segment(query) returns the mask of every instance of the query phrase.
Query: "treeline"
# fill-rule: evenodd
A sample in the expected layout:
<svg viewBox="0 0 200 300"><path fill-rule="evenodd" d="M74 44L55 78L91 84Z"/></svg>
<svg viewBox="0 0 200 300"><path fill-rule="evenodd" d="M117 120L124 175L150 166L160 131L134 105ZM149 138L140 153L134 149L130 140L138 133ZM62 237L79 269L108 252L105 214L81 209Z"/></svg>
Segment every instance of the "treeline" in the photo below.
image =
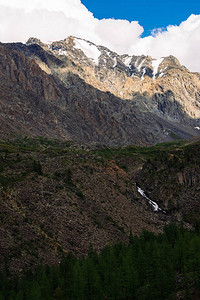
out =
<svg viewBox="0 0 200 300"><path fill-rule="evenodd" d="M191 291L199 296L200 288L200 235L199 228L193 231L188 231L173 224L164 228L164 232L158 235L145 231L140 237L136 237L130 234L128 246L122 243L113 246L109 245L98 255L91 247L87 257L78 259L70 253L62 260L58 266L38 266L34 272L28 271L20 277L10 275L7 269L0 276L0 300L9 299L25 300L58 299L146 299L150 300L163 299L176 299L176 296L181 294L182 299L190 299ZM199 299L197 295L195 299Z"/></svg>

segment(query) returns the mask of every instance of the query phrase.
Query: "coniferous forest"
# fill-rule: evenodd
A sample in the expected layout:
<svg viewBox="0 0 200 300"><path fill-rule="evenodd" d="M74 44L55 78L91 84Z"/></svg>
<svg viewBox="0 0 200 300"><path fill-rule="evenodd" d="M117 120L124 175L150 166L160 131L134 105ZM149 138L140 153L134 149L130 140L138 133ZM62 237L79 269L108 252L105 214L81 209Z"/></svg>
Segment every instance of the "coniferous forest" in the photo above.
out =
<svg viewBox="0 0 200 300"><path fill-rule="evenodd" d="M188 231L183 228L178 228L174 223L165 227L163 233L158 235L146 231L139 237L134 236L130 232L129 244L119 243L115 245L107 245L98 255L91 247L87 257L77 258L70 252L58 265L48 266L39 266L33 271L28 270L20 276L10 274L5 262L4 270L0 276L0 299L15 299L19 300L26 299L30 300L49 299L153 299L199 299L200 291L200 232L198 226L192 231Z"/></svg>

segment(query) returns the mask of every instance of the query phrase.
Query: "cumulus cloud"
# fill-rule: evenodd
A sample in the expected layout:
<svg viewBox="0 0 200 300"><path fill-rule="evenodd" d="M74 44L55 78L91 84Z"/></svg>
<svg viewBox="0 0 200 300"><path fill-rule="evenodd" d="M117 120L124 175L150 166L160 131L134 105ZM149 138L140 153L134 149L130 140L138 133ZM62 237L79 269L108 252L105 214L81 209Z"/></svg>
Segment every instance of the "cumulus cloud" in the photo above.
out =
<svg viewBox="0 0 200 300"><path fill-rule="evenodd" d="M156 57L172 55L176 56L182 64L186 65L190 70L200 72L200 15L191 15L187 20L183 22L178 26L168 26L166 31L158 31L149 37L139 39L135 44L130 47L129 52L134 52L138 54L142 52L151 56Z"/></svg>
<svg viewBox="0 0 200 300"><path fill-rule="evenodd" d="M19 41L25 42L30 36L34 36L44 40L42 41L63 39L70 35L75 35L83 37L89 30L90 26L94 27L95 20L92 14L81 4L80 0L7 0L0 0L0 40L4 42Z"/></svg>
<svg viewBox="0 0 200 300"><path fill-rule="evenodd" d="M0 41L5 42L13 42L20 41L25 42L29 37L34 36L44 41L51 41L63 39L70 35L72 35L86 39L105 46L121 54L124 53L142 55L140 54L150 55L155 58L172 54L177 57L181 63L193 71L200 71L200 15L192 15L178 26L168 26L166 30L158 29L154 30L150 36L142 38L143 27L137 21L133 21L108 19L98 20L93 15L79 0L0 0Z"/></svg>
<svg viewBox="0 0 200 300"><path fill-rule="evenodd" d="M95 28L95 32L96 34L102 41L107 46L113 49L119 53L124 53L124 51L128 49L132 43L136 42L143 31L143 27L140 26L137 21L134 21L130 22L126 20L102 19L104 20L102 20L98 21Z"/></svg>

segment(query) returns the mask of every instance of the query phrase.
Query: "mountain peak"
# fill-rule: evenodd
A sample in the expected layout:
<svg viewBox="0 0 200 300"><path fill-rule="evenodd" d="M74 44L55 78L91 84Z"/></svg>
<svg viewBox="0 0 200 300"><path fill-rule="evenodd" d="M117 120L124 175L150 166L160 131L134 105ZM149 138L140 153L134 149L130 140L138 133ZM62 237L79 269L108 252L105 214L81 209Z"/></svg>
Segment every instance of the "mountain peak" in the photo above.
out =
<svg viewBox="0 0 200 300"><path fill-rule="evenodd" d="M120 55L103 46L97 45L92 42L72 36L70 36L63 40L46 44L37 39L33 38L29 39L28 44L35 43L39 44L45 51L58 59L63 66L63 70L59 76L62 81L66 82L65 72L71 72L77 75L87 83L104 92L108 91L120 98L126 100L132 100L135 95L144 95L149 97L153 97L157 94L163 95L169 91L173 94L182 106L184 98L184 110L192 117L200 118L200 112L198 107L195 89L193 92L187 82L194 81L198 86L197 91L199 88L199 78L198 74L192 73L179 63L177 58L171 55L166 57L154 58L150 56L140 55L130 55L126 54ZM49 72L49 66L44 66L44 62L36 59L41 68Z"/></svg>
<svg viewBox="0 0 200 300"><path fill-rule="evenodd" d="M46 45L42 42L41 41L41 40L37 38L33 37L30 37L26 43L26 45L37 44L43 46L41 45Z"/></svg>
<svg viewBox="0 0 200 300"><path fill-rule="evenodd" d="M28 40L26 44L29 45L33 44L37 44L44 48L48 48L50 50L56 55L63 56L63 55L68 56L73 60L77 58L78 61L84 62L94 66L111 68L115 69L116 68L123 69L130 76L134 76L138 77L143 81L146 75L154 80L165 75L168 68L186 68L181 65L177 58L171 55L167 57L164 57L156 59L150 56L140 55L130 55L126 54L120 55L114 52L103 46L97 45L94 43L87 40L72 36L70 36L65 39L60 41L56 41L47 44L43 43L38 39L33 37ZM160 68L162 64L163 68Z"/></svg>

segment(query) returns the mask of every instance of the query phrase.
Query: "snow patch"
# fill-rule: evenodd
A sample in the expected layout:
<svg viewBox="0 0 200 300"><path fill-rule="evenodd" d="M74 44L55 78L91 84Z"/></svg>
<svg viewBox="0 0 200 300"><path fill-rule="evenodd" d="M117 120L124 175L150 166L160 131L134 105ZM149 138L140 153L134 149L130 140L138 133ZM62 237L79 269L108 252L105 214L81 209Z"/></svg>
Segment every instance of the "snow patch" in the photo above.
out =
<svg viewBox="0 0 200 300"><path fill-rule="evenodd" d="M80 39L74 39L75 44L74 48L79 49L83 52L86 56L94 61L94 63L98 65L99 57L101 54L101 53L96 46L90 43Z"/></svg>
<svg viewBox="0 0 200 300"><path fill-rule="evenodd" d="M195 129L200 130L200 127L196 126Z"/></svg>
<svg viewBox="0 0 200 300"><path fill-rule="evenodd" d="M53 48L52 44L48 44L48 49L49 49L54 52L54 53L58 55L62 55L67 56L68 55L67 51L62 49L63 48L57 49L53 49Z"/></svg>
<svg viewBox="0 0 200 300"><path fill-rule="evenodd" d="M118 58L114 57L114 62L113 67L114 69L117 65L117 59Z"/></svg>
<svg viewBox="0 0 200 300"><path fill-rule="evenodd" d="M112 59L111 54L111 52L106 50L102 50L104 51L102 52L104 56L107 56Z"/></svg>
<svg viewBox="0 0 200 300"><path fill-rule="evenodd" d="M135 62L135 66L136 68L139 60L139 59L138 57Z"/></svg>
<svg viewBox="0 0 200 300"><path fill-rule="evenodd" d="M124 59L124 64L128 67L129 67L131 62L132 58L133 57L129 56Z"/></svg>
<svg viewBox="0 0 200 300"><path fill-rule="evenodd" d="M58 55L63 55L67 56L68 55L66 50L59 49L58 51Z"/></svg>
<svg viewBox="0 0 200 300"><path fill-rule="evenodd" d="M143 59L139 65L140 66L136 66L139 72L140 72L143 62L144 64L145 59Z"/></svg>
<svg viewBox="0 0 200 300"><path fill-rule="evenodd" d="M159 78L163 77L165 75L162 71L159 75Z"/></svg>
<svg viewBox="0 0 200 300"><path fill-rule="evenodd" d="M164 212L158 205L157 203L148 198L143 190L138 186L137 187L138 193L143 197L147 199L150 205L152 206L154 211L160 211Z"/></svg>
<svg viewBox="0 0 200 300"><path fill-rule="evenodd" d="M143 71L142 75L141 80L144 80L144 76L146 72L146 68L144 68Z"/></svg>
<svg viewBox="0 0 200 300"><path fill-rule="evenodd" d="M152 60L153 74L153 80L155 80L156 76L157 75L159 66L162 62L164 58L160 58L158 59L154 59Z"/></svg>

